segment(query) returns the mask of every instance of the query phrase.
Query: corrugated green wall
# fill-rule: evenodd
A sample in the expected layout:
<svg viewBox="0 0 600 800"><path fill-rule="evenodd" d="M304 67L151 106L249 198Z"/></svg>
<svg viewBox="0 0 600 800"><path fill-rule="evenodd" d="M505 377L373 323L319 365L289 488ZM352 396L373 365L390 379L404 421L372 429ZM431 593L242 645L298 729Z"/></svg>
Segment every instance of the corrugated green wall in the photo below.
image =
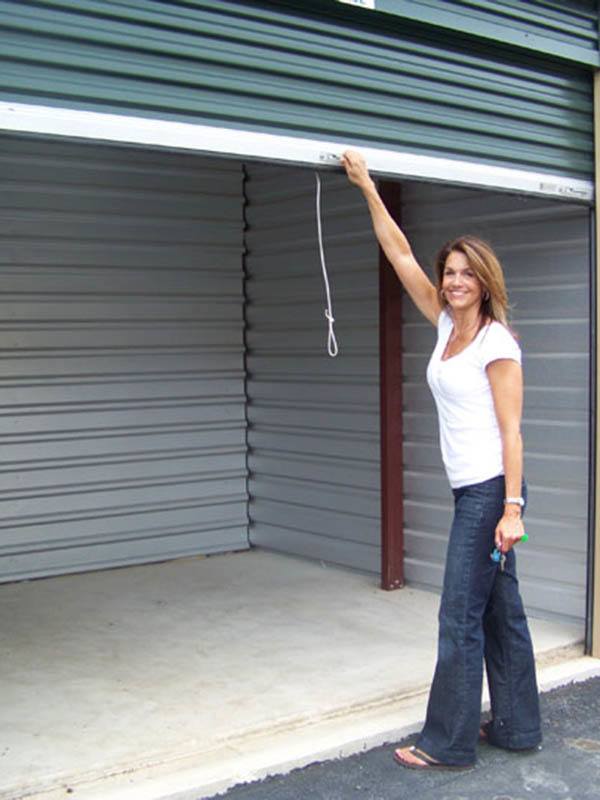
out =
<svg viewBox="0 0 600 800"><path fill-rule="evenodd" d="M593 165L591 73L586 69L393 18L390 14L366 12L337 3L300 4L190 0L184 2L93 0L0 0L0 99L199 122L205 124L372 145L411 152L454 157L591 178Z"/></svg>
<svg viewBox="0 0 600 800"><path fill-rule="evenodd" d="M596 0L376 0L376 11L392 14L407 19L511 45L528 50L596 67L600 66L598 42L598 6Z"/></svg>

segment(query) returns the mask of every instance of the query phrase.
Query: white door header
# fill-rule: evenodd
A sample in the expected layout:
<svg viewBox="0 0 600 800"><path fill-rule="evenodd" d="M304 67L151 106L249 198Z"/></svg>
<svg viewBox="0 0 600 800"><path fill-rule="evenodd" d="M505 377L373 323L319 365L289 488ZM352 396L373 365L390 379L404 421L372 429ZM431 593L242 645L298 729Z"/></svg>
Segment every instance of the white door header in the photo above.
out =
<svg viewBox="0 0 600 800"><path fill-rule="evenodd" d="M371 173L376 176L422 180L552 197L559 199L592 202L594 194L593 181L467 161L420 155L373 147L357 146L330 140L318 140L165 120L18 103L0 102L0 131L55 136L131 145L157 147L190 151L202 154L316 167L333 168L337 163L337 157L349 146L358 148L366 159Z"/></svg>

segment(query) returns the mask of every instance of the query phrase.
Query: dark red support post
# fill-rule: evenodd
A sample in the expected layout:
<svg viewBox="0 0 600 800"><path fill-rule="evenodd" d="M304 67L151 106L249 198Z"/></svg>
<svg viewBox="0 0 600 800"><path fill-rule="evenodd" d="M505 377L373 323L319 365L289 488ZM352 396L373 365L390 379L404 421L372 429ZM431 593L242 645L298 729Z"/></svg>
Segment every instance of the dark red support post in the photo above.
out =
<svg viewBox="0 0 600 800"><path fill-rule="evenodd" d="M388 590L400 588L404 583L403 544L403 478L402 391L402 317L401 313L402 293L401 284L384 254L380 249L379 266L380 313L380 416L381 472L382 560L382 588ZM400 223L400 184L384 181L379 183L379 190L386 206L394 219Z"/></svg>

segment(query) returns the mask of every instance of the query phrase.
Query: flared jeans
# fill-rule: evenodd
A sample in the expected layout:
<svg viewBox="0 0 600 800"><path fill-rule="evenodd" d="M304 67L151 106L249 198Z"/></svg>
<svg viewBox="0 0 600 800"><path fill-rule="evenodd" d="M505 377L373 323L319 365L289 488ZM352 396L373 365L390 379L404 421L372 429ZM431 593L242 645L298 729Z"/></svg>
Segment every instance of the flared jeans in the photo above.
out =
<svg viewBox="0 0 600 800"><path fill-rule="evenodd" d="M495 529L504 512L505 482L503 474L484 482L454 489L455 513L450 534L439 617L438 658L428 703L426 721L416 745L433 758L448 764L469 765L475 762L480 723L483 664L485 660L491 702L492 718L488 736L490 743L509 749L526 749L534 747L541 741L539 702L532 643L519 591L514 549L507 554L504 570L490 558L494 545ZM523 484L523 498L528 489Z"/></svg>

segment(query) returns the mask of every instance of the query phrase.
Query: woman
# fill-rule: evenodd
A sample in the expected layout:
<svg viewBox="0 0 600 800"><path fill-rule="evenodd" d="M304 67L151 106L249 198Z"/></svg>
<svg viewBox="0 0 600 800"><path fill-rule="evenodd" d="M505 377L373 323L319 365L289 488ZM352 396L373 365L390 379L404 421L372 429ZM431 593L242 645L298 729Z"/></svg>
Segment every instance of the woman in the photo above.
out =
<svg viewBox="0 0 600 800"><path fill-rule="evenodd" d="M426 373L437 406L442 456L455 501L455 513L450 533L439 616L438 659L430 694L425 724L415 746L395 750L395 758L401 765L415 769L467 769L475 764L478 739L506 749L522 750L536 747L541 740L538 696L533 650L517 582L513 547L524 534L521 514L525 507L526 489L522 474L522 441L520 431L523 392L520 348L506 325L507 300L502 269L490 246L478 239L465 235L444 246L436 262L437 287L433 285L415 259L408 241L387 211L359 153L347 150L341 159L350 180L362 190L370 211L377 239L411 299L439 333ZM480 728L483 659L486 663L491 700L492 720ZM489 557L495 545L504 556L500 565Z"/></svg>

